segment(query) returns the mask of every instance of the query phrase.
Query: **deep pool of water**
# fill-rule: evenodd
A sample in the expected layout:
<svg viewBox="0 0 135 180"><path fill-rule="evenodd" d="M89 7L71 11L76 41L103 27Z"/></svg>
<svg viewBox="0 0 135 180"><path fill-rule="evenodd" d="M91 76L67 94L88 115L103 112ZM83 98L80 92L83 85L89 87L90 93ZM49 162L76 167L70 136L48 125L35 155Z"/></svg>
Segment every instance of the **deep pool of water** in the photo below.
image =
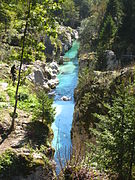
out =
<svg viewBox="0 0 135 180"><path fill-rule="evenodd" d="M52 144L52 145L55 149L55 158L54 156L57 165L56 170L58 174L60 170L60 165L59 160L60 158L63 165L64 166L65 161L69 159L70 157L70 151L72 147L71 144L71 136L70 132L71 130L73 117L74 107L74 90L77 84L78 76L78 61L77 56L79 47L79 43L75 40L72 47L65 55L66 58L69 58L69 61L60 66L59 71L60 69L60 72L58 76L59 81L59 85L57 87L55 91L56 95L54 100L54 104L53 104L56 109L55 121L52 125L52 127L54 134L54 138ZM60 97L65 96L70 97L70 101L62 101Z"/></svg>

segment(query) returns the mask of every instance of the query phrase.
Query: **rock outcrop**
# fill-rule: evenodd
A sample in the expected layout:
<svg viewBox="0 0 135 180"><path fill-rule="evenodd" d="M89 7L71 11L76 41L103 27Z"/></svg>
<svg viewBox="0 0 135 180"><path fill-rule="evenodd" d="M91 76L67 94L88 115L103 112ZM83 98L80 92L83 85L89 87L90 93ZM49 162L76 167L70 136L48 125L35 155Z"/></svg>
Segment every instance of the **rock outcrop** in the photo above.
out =
<svg viewBox="0 0 135 180"><path fill-rule="evenodd" d="M103 104L103 102L108 102L113 94L116 94L116 90L121 83L122 82L127 86L134 78L134 68L129 67L129 68L122 69L118 71L103 71L105 72L98 71L94 71L86 76L87 77L83 77L83 81L79 81L82 82L78 84L78 86L75 91L75 102L76 100L74 115L72 127L72 138L73 148L75 153L80 153L80 152L84 153L87 149L89 147L85 144L91 142L95 143L95 138L93 137L90 129L96 127L94 123L99 121L95 118L94 113L106 114L106 110Z"/></svg>
<svg viewBox="0 0 135 180"><path fill-rule="evenodd" d="M30 65L32 69L32 73L30 75L29 74L27 78L35 84L38 85L42 86L46 91L50 91L50 90L55 88L58 85L59 81L57 77L58 71L59 73L58 64L54 61L50 63L47 63L39 61L37 61L32 65ZM29 65L28 66L29 68Z"/></svg>
<svg viewBox="0 0 135 180"><path fill-rule="evenodd" d="M72 99L70 97L64 96L60 98L62 99L60 100L65 101L70 101Z"/></svg>
<svg viewBox="0 0 135 180"><path fill-rule="evenodd" d="M106 50L104 54L106 63L106 69L109 70L114 70L118 68L119 64L119 63L114 52L111 50Z"/></svg>
<svg viewBox="0 0 135 180"><path fill-rule="evenodd" d="M64 55L72 46L73 41L77 39L78 39L78 34L77 30L72 29L72 28L59 25L57 28L58 36L58 38L56 42L57 46L57 51L55 54L56 48L54 44L53 44L48 36L45 37L45 47L46 45L45 53L47 57L47 61L51 61L52 59L56 59L59 60L59 63L62 64L63 60L62 62L62 56L64 56ZM60 60L59 59L60 55L61 56Z"/></svg>
<svg viewBox="0 0 135 180"><path fill-rule="evenodd" d="M11 133L3 142L0 146L0 179L28 180L46 180L44 179L50 180L55 179L56 175L55 174L55 164L53 160L54 150L51 146L44 143L46 142L46 138L48 138L48 144L51 142L52 136L53 136L51 131L46 132L48 127L43 123L39 121L35 122L31 122L31 113L27 113L23 111L18 109L18 117L16 118L15 125L15 130L11 132ZM9 112L10 112L14 111L13 110L10 106L6 111L0 111L3 116L1 116L3 121L0 124L0 141L2 140L1 137L4 137L4 132L6 132L10 126L10 118Z"/></svg>

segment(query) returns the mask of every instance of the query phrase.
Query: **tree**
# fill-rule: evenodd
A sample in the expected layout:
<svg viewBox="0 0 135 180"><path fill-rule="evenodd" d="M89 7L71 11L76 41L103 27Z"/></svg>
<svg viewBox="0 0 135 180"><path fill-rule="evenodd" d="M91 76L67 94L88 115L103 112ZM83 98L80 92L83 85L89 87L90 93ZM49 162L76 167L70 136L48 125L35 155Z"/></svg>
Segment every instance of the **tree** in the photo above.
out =
<svg viewBox="0 0 135 180"><path fill-rule="evenodd" d="M28 14L26 20L26 25L25 26L23 38L22 49L20 63L19 72L17 85L16 89L15 98L15 102L14 109L12 117L12 122L11 126L9 130L9 134L14 128L14 124L16 116L16 112L18 100L18 93L20 82L21 74L21 70L23 62L23 57L24 53L25 43L26 35L28 26L28 22L30 15L30 0L29 0L28 7Z"/></svg>
<svg viewBox="0 0 135 180"><path fill-rule="evenodd" d="M113 49L114 43L117 37L119 28L120 28L121 23L123 14L122 7L122 1L113 0L109 0L104 17L101 23L99 30L99 34L97 46L98 60L98 64L99 68L104 68L102 67L105 63L106 65L106 62L104 62L104 58L103 57L105 50L112 49Z"/></svg>
<svg viewBox="0 0 135 180"><path fill-rule="evenodd" d="M111 48L112 47L114 40L116 37L117 32L119 27L121 23L122 17L122 5L121 1L113 0L109 0L108 4L107 5L106 11L102 22L101 25L99 33L99 45L100 47L104 46L104 48L102 49L106 50L106 48L110 48L108 46L108 42L110 47L111 44ZM113 38L113 42L112 40Z"/></svg>
<svg viewBox="0 0 135 180"><path fill-rule="evenodd" d="M124 0L123 1L123 14L121 25L118 31L118 37L115 42L114 47L115 45L115 49L118 55L121 57L121 55L122 55L129 54L127 55L134 54L135 52L135 45L134 47L135 42L134 37L133 39L135 28L135 1L131 0L132 1Z"/></svg>
<svg viewBox="0 0 135 180"><path fill-rule="evenodd" d="M113 16L108 16L105 22L104 21L104 25L100 33L99 38L99 43L98 50L101 51L101 50L103 51L107 49L110 49L112 46L112 44L114 41L117 30L117 27L112 17Z"/></svg>
<svg viewBox="0 0 135 180"><path fill-rule="evenodd" d="M87 51L89 50L87 49L91 49L91 51L96 51L97 49L97 42L99 30L100 25L103 19L106 8L106 4L107 4L106 0L105 1L97 0L95 1L90 1L89 12L90 12L89 17L88 17L81 21L81 24L79 34L81 45L81 49Z"/></svg>
<svg viewBox="0 0 135 180"><path fill-rule="evenodd" d="M54 122L55 109L52 107L53 103L53 99L50 99L46 93L42 90L38 90L40 91L38 92L37 93L38 104L37 104L35 109L34 112L34 118L35 120L39 120L42 119L42 122L48 124L52 124L53 120Z"/></svg>
<svg viewBox="0 0 135 180"><path fill-rule="evenodd" d="M82 0L81 4L80 5L80 18L81 20L90 16L91 14L91 4L92 6L91 0Z"/></svg>
<svg viewBox="0 0 135 180"><path fill-rule="evenodd" d="M79 23L79 13L75 6L75 4L73 0L65 0L62 6L63 15L64 19L63 24L69 26L73 27L71 28L76 28Z"/></svg>
<svg viewBox="0 0 135 180"><path fill-rule="evenodd" d="M55 25L55 21L54 12L58 7L59 9L59 3L52 1L54 0L47 1L49 0L41 1L35 1L37 0L32 1L30 0L23 2L23 0L21 2L21 4L19 4L20 8L27 8L26 13L27 11L27 17L23 16L25 15L23 13L22 16L23 22L25 22L25 27L23 24L21 31L23 34L21 50L20 63L18 79L16 90L15 99L14 111L12 117L12 122L11 126L9 130L9 134L14 128L14 124L16 116L17 105L18 101L18 92L20 84L21 76L22 63L28 62L28 55L30 55L30 56L34 53L36 60L36 54L43 51L42 46L37 46L42 40L40 38L39 41L35 38L35 33L45 33L44 35L45 37L45 34L52 36L56 36ZM20 2L15 2L18 3Z"/></svg>
<svg viewBox="0 0 135 180"><path fill-rule="evenodd" d="M121 85L115 97L113 97L111 105L105 104L105 106L108 110L108 114L106 115L102 115L98 114L94 115L101 121L97 124L97 130L93 131L96 136L96 141L97 143L95 148L94 155L92 161L96 161L100 167L104 169L108 169L114 172L118 173L118 179L128 179L132 179L133 166L135 161L135 155L134 157L135 151L135 110L134 108L135 104L135 100L134 96L133 87L125 88L124 85Z"/></svg>

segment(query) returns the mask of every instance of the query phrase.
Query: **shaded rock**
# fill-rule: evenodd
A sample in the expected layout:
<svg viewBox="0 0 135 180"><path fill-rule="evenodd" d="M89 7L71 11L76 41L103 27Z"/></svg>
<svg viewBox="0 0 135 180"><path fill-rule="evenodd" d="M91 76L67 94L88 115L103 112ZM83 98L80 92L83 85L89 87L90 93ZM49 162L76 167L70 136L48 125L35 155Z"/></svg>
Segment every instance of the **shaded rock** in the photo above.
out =
<svg viewBox="0 0 135 180"><path fill-rule="evenodd" d="M62 56L60 56L59 61L59 65L63 65L64 61L64 57Z"/></svg>
<svg viewBox="0 0 135 180"><path fill-rule="evenodd" d="M45 38L45 45L46 49L45 47L45 52L47 60L47 62L52 60L53 54L53 52L55 48L51 41L49 36L46 35Z"/></svg>
<svg viewBox="0 0 135 180"><path fill-rule="evenodd" d="M104 55L106 62L106 69L108 70L112 70L117 69L119 64L117 58L116 60L116 56L115 53L111 50L106 50L104 54Z"/></svg>
<svg viewBox="0 0 135 180"><path fill-rule="evenodd" d="M38 70L35 70L34 73L34 77L35 83L37 83L41 85L45 84L44 83L44 77L42 71Z"/></svg>

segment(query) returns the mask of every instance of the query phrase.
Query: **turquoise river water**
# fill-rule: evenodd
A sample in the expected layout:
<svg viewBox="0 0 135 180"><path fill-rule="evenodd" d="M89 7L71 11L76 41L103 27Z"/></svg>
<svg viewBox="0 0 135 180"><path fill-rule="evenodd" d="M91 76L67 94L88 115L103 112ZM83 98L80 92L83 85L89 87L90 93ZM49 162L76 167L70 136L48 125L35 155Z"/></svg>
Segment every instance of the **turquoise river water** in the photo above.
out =
<svg viewBox="0 0 135 180"><path fill-rule="evenodd" d="M60 71L58 77L59 81L59 85L56 88L55 93L56 95L54 100L54 104L53 104L56 109L55 121L52 125L52 127L54 134L54 138L52 144L52 145L55 149L55 158L54 156L57 165L56 168L56 172L59 173L60 169L60 164L59 159L61 159L61 161L64 167L65 160L69 160L70 156L70 151L72 147L71 142L71 135L70 131L71 131L73 117L74 107L74 90L77 84L78 76L78 61L77 57L79 46L79 44L76 40L73 44L72 48L66 53L64 57L70 59L58 68ZM65 96L70 97L70 101L63 101L62 102L61 97Z"/></svg>

